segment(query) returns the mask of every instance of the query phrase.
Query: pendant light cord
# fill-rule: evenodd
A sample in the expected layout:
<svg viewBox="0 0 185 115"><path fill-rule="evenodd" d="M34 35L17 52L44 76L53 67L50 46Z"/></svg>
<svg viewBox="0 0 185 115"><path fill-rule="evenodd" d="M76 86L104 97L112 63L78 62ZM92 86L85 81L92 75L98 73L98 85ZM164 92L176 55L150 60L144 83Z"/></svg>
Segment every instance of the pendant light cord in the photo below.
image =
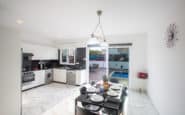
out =
<svg viewBox="0 0 185 115"><path fill-rule="evenodd" d="M94 34L97 30L100 25L100 16L99 14L98 23L95 28L92 34Z"/></svg>
<svg viewBox="0 0 185 115"><path fill-rule="evenodd" d="M105 36L101 23L101 17L102 11L98 10L100 11L97 11L98 19L98 23L95 28L91 36L94 37L95 37L95 32L97 31L98 27L99 27L103 36L103 41L106 42ZM99 39L101 38L96 38Z"/></svg>

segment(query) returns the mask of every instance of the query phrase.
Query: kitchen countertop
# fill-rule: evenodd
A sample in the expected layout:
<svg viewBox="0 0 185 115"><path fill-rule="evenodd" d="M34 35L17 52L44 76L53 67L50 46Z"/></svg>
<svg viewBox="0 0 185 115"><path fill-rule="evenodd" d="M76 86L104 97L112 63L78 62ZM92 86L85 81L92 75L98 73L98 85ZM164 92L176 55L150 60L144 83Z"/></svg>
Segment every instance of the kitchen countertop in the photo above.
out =
<svg viewBox="0 0 185 115"><path fill-rule="evenodd" d="M60 69L73 70L85 70L87 68L76 68L64 67L56 67L53 69Z"/></svg>
<svg viewBox="0 0 185 115"><path fill-rule="evenodd" d="M49 68L45 69L36 69L31 71L38 71L47 70L54 69L52 68Z"/></svg>
<svg viewBox="0 0 185 115"><path fill-rule="evenodd" d="M37 71L50 70L54 68L48 68L46 69L36 69L29 71L21 71L24 72L30 72Z"/></svg>
<svg viewBox="0 0 185 115"><path fill-rule="evenodd" d="M54 69L59 69L72 70L85 70L85 68L74 68L62 67L57 67L53 68L49 68L45 69L40 69L30 70L33 71L40 71ZM24 72L28 72L30 71L26 71Z"/></svg>
<svg viewBox="0 0 185 115"><path fill-rule="evenodd" d="M82 69L66 69L69 70L85 70L85 68L80 68Z"/></svg>

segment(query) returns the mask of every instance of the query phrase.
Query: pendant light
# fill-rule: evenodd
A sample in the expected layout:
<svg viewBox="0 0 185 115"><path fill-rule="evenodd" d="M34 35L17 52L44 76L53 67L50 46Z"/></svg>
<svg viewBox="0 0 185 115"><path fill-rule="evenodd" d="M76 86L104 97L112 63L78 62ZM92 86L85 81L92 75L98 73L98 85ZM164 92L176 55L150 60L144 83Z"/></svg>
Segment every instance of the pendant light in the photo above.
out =
<svg viewBox="0 0 185 115"><path fill-rule="evenodd" d="M100 41L93 35L95 34L91 34L91 38L87 41L87 46L89 47L93 47L100 46Z"/></svg>
<svg viewBox="0 0 185 115"><path fill-rule="evenodd" d="M102 14L102 11L100 10L97 11L98 19L98 23L91 35L91 37L87 42L87 46L89 47L98 46L107 47L108 45L106 42L106 40L103 29L102 28L101 22L100 18Z"/></svg>

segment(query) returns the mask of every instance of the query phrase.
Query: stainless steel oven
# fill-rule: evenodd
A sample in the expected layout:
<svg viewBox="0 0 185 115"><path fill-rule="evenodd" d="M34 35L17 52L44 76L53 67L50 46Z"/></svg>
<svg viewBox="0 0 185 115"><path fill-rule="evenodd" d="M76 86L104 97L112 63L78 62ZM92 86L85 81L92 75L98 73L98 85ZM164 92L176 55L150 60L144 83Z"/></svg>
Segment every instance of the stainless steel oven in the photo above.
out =
<svg viewBox="0 0 185 115"><path fill-rule="evenodd" d="M31 82L35 80L35 76L34 72L30 71L28 72L22 72L22 83L29 82Z"/></svg>

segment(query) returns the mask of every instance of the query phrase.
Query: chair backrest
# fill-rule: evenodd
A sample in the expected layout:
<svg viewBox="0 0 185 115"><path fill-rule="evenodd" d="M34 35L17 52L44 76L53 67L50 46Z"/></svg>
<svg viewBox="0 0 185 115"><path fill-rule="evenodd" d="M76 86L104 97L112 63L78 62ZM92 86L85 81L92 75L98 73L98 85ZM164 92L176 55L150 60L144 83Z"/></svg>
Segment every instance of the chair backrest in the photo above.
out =
<svg viewBox="0 0 185 115"><path fill-rule="evenodd" d="M77 115L98 115L96 114L91 112L83 108L79 107L77 107Z"/></svg>

